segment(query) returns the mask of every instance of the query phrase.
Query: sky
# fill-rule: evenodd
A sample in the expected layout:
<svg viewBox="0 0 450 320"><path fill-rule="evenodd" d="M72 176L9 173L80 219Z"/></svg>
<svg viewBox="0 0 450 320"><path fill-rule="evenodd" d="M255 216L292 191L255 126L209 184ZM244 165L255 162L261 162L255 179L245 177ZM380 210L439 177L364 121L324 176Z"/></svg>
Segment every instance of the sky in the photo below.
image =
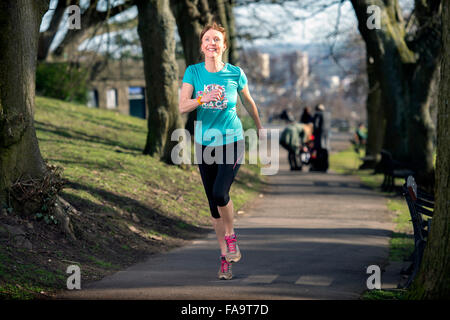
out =
<svg viewBox="0 0 450 320"><path fill-rule="evenodd" d="M309 18L297 21L293 21L290 17L291 14L300 17L309 17L314 10L302 10L298 8L308 2L307 0L287 2L284 6L285 10L279 5L262 5L258 3L243 7L235 7L235 13L237 26L243 28L254 26L253 30L263 30L259 33L266 33L277 28L282 29L281 35L268 40L264 39L257 40L252 43L240 43L244 47L248 46L283 45L301 45L317 43L327 43L330 41L334 41L334 37L330 37L336 30L338 24L339 35L337 41L343 40L351 33L359 33L357 20L352 6L350 1L346 1L340 6L335 4ZM399 0L402 9L408 12L411 11L414 5L414 0ZM334 2L330 0L316 0L311 2L318 7L324 4ZM268 23L263 23L259 22L259 18L254 18L255 15L260 17Z"/></svg>
<svg viewBox="0 0 450 320"><path fill-rule="evenodd" d="M298 7L300 1L293 1L284 5L284 9L278 5L263 5L256 3L245 6L235 8L236 25L239 30L250 30L254 34L267 34L276 30L281 30L276 36L270 39L262 39L251 41L241 40L239 44L244 48L256 46L275 45L301 45L315 43L321 43L335 40L328 36L335 31L339 9L339 5L334 5L310 18L299 21L293 21L289 15L305 17L310 15L310 11L300 10ZM349 32L357 32L357 21L352 7L349 1L345 1L340 9L339 31L342 35L336 39L338 41L345 37ZM113 20L125 20L137 16L137 9L134 7L118 16ZM41 31L44 31L48 26L52 13L50 9L44 17L41 26ZM61 40L65 32L64 28L61 28L56 37L56 41L52 45L51 49L56 47L57 42ZM414 0L400 0L401 5L405 8L411 8ZM55 8L58 0L51 0L50 4L50 8ZM106 41L104 36L103 40L99 39L91 42L95 45ZM81 0L81 6L86 5L90 0ZM99 6L105 5L106 1L100 1ZM124 0L112 0L119 3ZM67 19L67 13L64 19Z"/></svg>
<svg viewBox="0 0 450 320"><path fill-rule="evenodd" d="M259 46L263 45L290 44L294 45L301 44L307 44L321 42L325 42L328 35L335 30L339 7L335 5L317 14L312 17L297 21L295 21L290 17L290 13L300 17L307 17L312 14L308 11L296 9L296 2L291 5L285 5L286 11L277 5L259 5L255 4L247 7L237 7L235 10L237 26L245 28L253 26L265 33L272 31L277 28L281 29L280 35L270 39L261 39L253 41L253 43L242 43L243 47L254 45ZM356 30L357 25L355 16L352 8L350 2L345 2L341 8L341 16L339 26L340 31ZM260 16L270 23L259 23L258 19L252 18L255 14Z"/></svg>
<svg viewBox="0 0 450 320"><path fill-rule="evenodd" d="M235 8L236 22L238 28L252 26L256 26L254 15L266 20L273 24L275 20L275 28L284 30L281 36L268 40L257 40L252 42L242 41L241 46L265 45L278 43L291 44L307 43L324 40L326 35L333 31L335 27L338 6L335 6L311 18L304 21L294 21L288 24L284 22L290 19L283 10L277 5L264 5L254 4L248 6ZM345 3L342 8L341 28L345 22L345 28L355 22L354 16L350 3ZM115 19L116 20L124 20L137 15L137 8L133 8ZM41 32L47 28L53 11L49 10L44 17L41 26ZM287 6L289 10L294 11L299 15L308 15L307 11L295 10L295 6ZM60 41L65 32L63 29L58 32L57 41L53 44L52 49L56 47L56 42ZM58 0L51 0L50 4L50 8L55 8ZM262 29L269 30L273 27L267 23ZM82 0L80 5L83 5L89 1ZM67 12L64 18L67 19Z"/></svg>

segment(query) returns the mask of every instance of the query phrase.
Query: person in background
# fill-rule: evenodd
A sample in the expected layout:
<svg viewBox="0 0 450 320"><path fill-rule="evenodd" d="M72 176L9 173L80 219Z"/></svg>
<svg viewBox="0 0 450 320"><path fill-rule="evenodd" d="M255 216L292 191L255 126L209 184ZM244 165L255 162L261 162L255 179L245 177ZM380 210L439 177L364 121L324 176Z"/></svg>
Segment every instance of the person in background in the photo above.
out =
<svg viewBox="0 0 450 320"><path fill-rule="evenodd" d="M291 171L297 170L301 170L302 166L299 162L299 155L304 143L309 140L311 135L312 129L312 125L290 122L288 126L283 130L280 136L280 145L288 151L288 159Z"/></svg>
<svg viewBox="0 0 450 320"><path fill-rule="evenodd" d="M311 123L313 122L313 118L310 107L309 108L308 106L303 109L303 112L300 119L300 123L307 124Z"/></svg>
<svg viewBox="0 0 450 320"><path fill-rule="evenodd" d="M291 111L289 109L285 109L280 113L279 118L282 120L284 120L288 122L289 123L295 121L293 116L292 115Z"/></svg>
<svg viewBox="0 0 450 320"><path fill-rule="evenodd" d="M325 112L325 108L323 104L318 104L315 108L315 113L313 119L313 134L315 138L315 149L319 150L320 149L325 149L329 150L329 129L330 123L328 115Z"/></svg>
<svg viewBox="0 0 450 320"><path fill-rule="evenodd" d="M366 144L367 139L367 135L365 127L363 123L359 123L357 128L355 131L354 137L357 150L358 149L363 148Z"/></svg>

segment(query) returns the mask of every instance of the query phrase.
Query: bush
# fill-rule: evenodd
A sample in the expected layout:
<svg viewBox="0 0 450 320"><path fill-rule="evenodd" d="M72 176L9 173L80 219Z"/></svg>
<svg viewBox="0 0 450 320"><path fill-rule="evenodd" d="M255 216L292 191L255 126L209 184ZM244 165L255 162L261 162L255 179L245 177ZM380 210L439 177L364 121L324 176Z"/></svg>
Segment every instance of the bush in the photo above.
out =
<svg viewBox="0 0 450 320"><path fill-rule="evenodd" d="M38 94L59 99L66 101L73 101L86 104L88 100L88 77L89 73L86 69L75 64L66 62L52 63L43 62L37 66L36 75L36 90Z"/></svg>

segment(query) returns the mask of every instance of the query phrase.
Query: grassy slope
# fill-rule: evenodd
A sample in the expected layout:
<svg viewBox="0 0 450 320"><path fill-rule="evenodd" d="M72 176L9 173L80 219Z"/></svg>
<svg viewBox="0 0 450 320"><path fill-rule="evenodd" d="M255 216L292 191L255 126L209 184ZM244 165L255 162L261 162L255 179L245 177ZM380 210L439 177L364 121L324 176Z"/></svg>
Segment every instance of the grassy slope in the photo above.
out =
<svg viewBox="0 0 450 320"><path fill-rule="evenodd" d="M388 209L395 213L394 221L396 225L394 232L390 241L389 261L403 261L409 258L414 248L414 242L412 236L413 230L407 205L404 198L393 192L382 192L379 187L382 183L384 175L380 174L373 175L373 170L358 170L359 165L362 163L358 156L351 148L347 150L330 156L330 164L332 169L341 174L353 174L359 176L362 182L366 185L378 191L384 195L386 199L386 204ZM401 299L403 292L392 292L384 290L373 290L366 293L362 299ZM400 185L404 182L400 179L396 179L396 186Z"/></svg>
<svg viewBox="0 0 450 320"><path fill-rule="evenodd" d="M33 243L33 250L13 248L8 240L0 237L0 297L13 298L28 298L36 296L36 292L52 292L65 287L67 265L79 264L82 271L82 283L100 278L141 260L149 254L162 252L183 244L185 240L195 238L210 230L210 215L202 183L196 166L190 166L184 169L167 165L154 158L142 154L147 132L147 122L142 119L122 115L110 111L94 109L49 98L36 97L35 126L43 158L49 162L64 167L63 175L69 182L61 195L81 213L72 217L78 241L72 242L64 238L59 232L57 226L46 225L43 221L37 221L32 217L21 219L14 215L0 217L0 223L20 225L27 230L27 238ZM236 210L256 196L262 188L263 182L258 166L245 164L241 168L231 190L231 194Z"/></svg>

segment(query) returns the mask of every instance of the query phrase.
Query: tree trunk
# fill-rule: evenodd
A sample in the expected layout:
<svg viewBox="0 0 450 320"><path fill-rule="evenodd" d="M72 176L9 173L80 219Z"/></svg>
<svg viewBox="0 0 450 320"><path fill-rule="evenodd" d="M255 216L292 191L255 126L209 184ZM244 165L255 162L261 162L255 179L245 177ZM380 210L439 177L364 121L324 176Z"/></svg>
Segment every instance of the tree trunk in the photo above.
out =
<svg viewBox="0 0 450 320"><path fill-rule="evenodd" d="M183 49L186 65L196 64L202 60L202 55L200 51L200 34L204 26L212 21L212 16L210 12L208 2L204 0L197 1L193 0L171 0L171 8L175 18Z"/></svg>
<svg viewBox="0 0 450 320"><path fill-rule="evenodd" d="M450 296L450 209L450 137L450 3L444 0L442 17L443 21L443 55L441 69L441 77L439 95L438 113L437 134L437 151L436 168L435 207L430 234L428 239L419 273L411 288L410 295L411 298L425 299L448 299Z"/></svg>
<svg viewBox="0 0 450 320"><path fill-rule="evenodd" d="M229 40L228 59L229 63L235 65L239 65L239 56L237 44L237 35L233 10L236 0L225 0L225 6L227 21L227 31L229 36Z"/></svg>
<svg viewBox="0 0 450 320"><path fill-rule="evenodd" d="M144 61L144 68L146 83L147 107L149 112L148 123L148 133L144 153L152 156L156 155L164 162L171 164L171 151L178 141L171 141L171 135L174 130L182 127L178 107L178 69L175 56L175 42L174 35L175 21L169 6L169 0L138 0L137 4L138 10L138 32L142 46Z"/></svg>
<svg viewBox="0 0 450 320"><path fill-rule="evenodd" d="M374 62L372 57L368 57L367 62L368 86L369 90L366 104L368 123L368 131L366 149L366 156L368 159L364 161L360 168L374 168L378 160L377 157L383 146L386 121L385 121L382 98L381 86L374 70Z"/></svg>
<svg viewBox="0 0 450 320"><path fill-rule="evenodd" d="M40 152L34 126L35 92L35 75L40 22L43 15L48 8L49 2L44 0L19 0L0 3L0 46L2 50L0 57L0 205L12 207L17 214L30 215L41 209L42 204L39 200L39 195L35 198L19 201L12 190L15 184L30 181L42 181L49 173ZM75 240L69 217L61 205L63 198L57 197L54 203L60 204L51 210L60 223L61 230ZM38 190L45 194L47 190ZM51 184L48 188L52 188Z"/></svg>
<svg viewBox="0 0 450 320"><path fill-rule="evenodd" d="M171 8L175 18L183 49L186 65L187 66L198 63L203 59L200 49L201 42L200 35L203 27L212 22L212 17L207 0L171 0ZM194 133L194 121L196 121L196 109L188 114L188 118L185 124L185 127L190 133L192 137Z"/></svg>
<svg viewBox="0 0 450 320"><path fill-rule="evenodd" d="M436 132L431 116L432 103L435 101L433 88L439 80L437 76L440 69L440 58L442 50L442 43L441 39L443 31L441 17L441 0L436 0L420 1L416 0L415 10L417 19L420 23L420 30L412 42L411 46L418 57L413 71L409 78L409 91L410 111L410 124L408 134L408 149L410 153L414 157L412 161L415 166L421 168L416 177L416 180L431 192L433 192L435 179L433 160L433 155L434 147L433 143Z"/></svg>
<svg viewBox="0 0 450 320"><path fill-rule="evenodd" d="M419 34L410 47L407 45L405 28L399 5L397 0L351 0L359 23L359 30L366 44L368 55L374 58L375 73L380 82L386 121L384 148L391 152L395 159L410 163L418 173L416 179L420 185L425 187L433 184L433 172L432 143L433 129L429 114L430 104L430 89L433 84L433 74L438 67L438 58L440 50L440 40L436 37L427 38ZM377 5L381 11L381 29L368 29L367 24L368 19L367 8L371 5ZM440 10L427 12L427 24L420 27L422 28L439 32L441 27L436 23L429 23Z"/></svg>
<svg viewBox="0 0 450 320"><path fill-rule="evenodd" d="M19 1L2 1L0 5L0 47L2 48L0 56L0 185L0 203L8 203L7 195L9 187L20 178L42 178L46 171L45 165L40 152L34 126L35 75L39 29L42 17L48 7L48 1L17 0Z"/></svg>

